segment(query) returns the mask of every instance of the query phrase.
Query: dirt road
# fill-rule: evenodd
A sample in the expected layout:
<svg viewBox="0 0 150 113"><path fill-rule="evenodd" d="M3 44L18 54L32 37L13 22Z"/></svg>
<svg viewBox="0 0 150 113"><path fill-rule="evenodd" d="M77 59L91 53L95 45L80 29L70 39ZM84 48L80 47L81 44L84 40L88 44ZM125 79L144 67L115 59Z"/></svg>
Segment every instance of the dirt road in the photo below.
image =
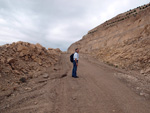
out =
<svg viewBox="0 0 150 113"><path fill-rule="evenodd" d="M99 62L85 55L80 55L80 59L78 69L78 74L79 78L71 78L72 65L69 60L69 55L64 53L61 57L61 60L58 66L55 67L59 69L53 74L50 70L48 73L50 77L46 78L39 77L31 80L27 83L22 86L22 88L17 91L9 97L8 97L0 103L1 108L0 109L0 113L59 113L150 113L150 101L146 99L142 96L140 96L134 92L131 88L127 87L127 85L118 79L114 74L122 71L123 70L116 69L105 64Z"/></svg>

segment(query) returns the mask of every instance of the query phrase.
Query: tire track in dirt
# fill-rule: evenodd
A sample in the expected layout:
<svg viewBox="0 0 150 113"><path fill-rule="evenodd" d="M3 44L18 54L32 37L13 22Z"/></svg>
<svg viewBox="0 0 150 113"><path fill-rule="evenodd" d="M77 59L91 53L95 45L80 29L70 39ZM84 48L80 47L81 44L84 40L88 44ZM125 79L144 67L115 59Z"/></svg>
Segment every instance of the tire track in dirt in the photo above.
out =
<svg viewBox="0 0 150 113"><path fill-rule="evenodd" d="M78 73L79 78L75 79L71 77L71 67L69 73L68 71L68 76L63 79L59 80L63 83L60 84L61 93L59 96L58 102L56 103L60 103L57 106L58 112L65 113L93 113L91 112L98 113L109 113L113 112L118 113L149 113L150 111L150 106L149 101L145 100L146 99L138 95L129 88L115 77L112 75L117 71L112 68L107 67L104 63L100 65L92 63L87 60L86 61L82 55L79 62ZM64 63L70 66L70 64L67 64L68 59L69 59L68 55L63 59Z"/></svg>

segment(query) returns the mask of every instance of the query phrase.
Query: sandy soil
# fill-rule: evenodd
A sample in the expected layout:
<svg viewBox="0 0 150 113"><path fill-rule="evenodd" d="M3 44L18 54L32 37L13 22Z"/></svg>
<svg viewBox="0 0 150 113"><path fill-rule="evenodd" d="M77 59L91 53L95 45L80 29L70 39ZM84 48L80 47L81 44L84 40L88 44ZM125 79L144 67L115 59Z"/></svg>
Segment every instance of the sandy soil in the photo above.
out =
<svg viewBox="0 0 150 113"><path fill-rule="evenodd" d="M69 60L69 54L64 54L61 56L61 60L59 64L55 66L55 69L51 69L47 70L47 72L42 75L28 81L10 95L7 95L4 99L0 99L0 113L150 113L149 90L144 90L133 81L140 80L134 76L137 73L127 72L124 70L114 68L98 61L92 58L87 55L80 54L80 59L78 69L78 74L79 78L71 78L72 65ZM150 86L148 83L147 82L147 86ZM141 90L143 93L142 95Z"/></svg>

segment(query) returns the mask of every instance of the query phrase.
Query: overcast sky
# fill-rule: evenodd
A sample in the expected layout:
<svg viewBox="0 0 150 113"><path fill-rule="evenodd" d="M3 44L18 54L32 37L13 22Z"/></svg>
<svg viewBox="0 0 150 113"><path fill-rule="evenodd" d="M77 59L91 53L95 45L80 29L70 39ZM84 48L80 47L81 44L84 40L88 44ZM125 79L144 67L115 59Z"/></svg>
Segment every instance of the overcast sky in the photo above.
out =
<svg viewBox="0 0 150 113"><path fill-rule="evenodd" d="M30 42L35 44L38 43L47 48L59 48L64 51L73 43L81 39L88 31L109 19L119 14L142 5L149 3L149 0L0 0L0 45L20 41Z"/></svg>

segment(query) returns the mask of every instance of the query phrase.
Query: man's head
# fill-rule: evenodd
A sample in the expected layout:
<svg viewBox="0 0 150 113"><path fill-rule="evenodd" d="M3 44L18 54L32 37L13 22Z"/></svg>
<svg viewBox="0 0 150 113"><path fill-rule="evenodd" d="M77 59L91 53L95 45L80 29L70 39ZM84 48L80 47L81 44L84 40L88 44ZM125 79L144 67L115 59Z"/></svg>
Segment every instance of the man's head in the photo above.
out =
<svg viewBox="0 0 150 113"><path fill-rule="evenodd" d="M79 53L79 49L77 48L76 47L75 52Z"/></svg>

